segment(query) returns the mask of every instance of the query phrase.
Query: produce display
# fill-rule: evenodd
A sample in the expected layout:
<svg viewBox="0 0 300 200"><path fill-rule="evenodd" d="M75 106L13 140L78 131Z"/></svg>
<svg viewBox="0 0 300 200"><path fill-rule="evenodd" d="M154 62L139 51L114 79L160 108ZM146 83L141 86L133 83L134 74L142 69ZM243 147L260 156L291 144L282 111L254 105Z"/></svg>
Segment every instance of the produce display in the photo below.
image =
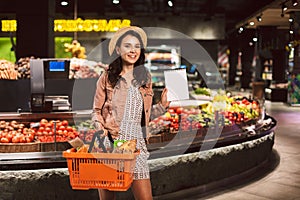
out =
<svg viewBox="0 0 300 200"><path fill-rule="evenodd" d="M31 128L29 128L25 127L25 125L21 123L18 123L15 121L8 122L4 121L0 121L0 142L3 143L30 143L34 141L35 137L35 131Z"/></svg>
<svg viewBox="0 0 300 200"><path fill-rule="evenodd" d="M66 43L64 44L65 50L66 52L70 52L72 55L72 57L81 58L86 58L86 54L85 54L86 52L85 47L81 46L81 45L78 40L73 40L72 43Z"/></svg>
<svg viewBox="0 0 300 200"><path fill-rule="evenodd" d="M85 142L91 142L92 139L94 134L96 131L92 123L92 120L87 120L80 122L76 127L77 131L78 129L79 137L80 139Z"/></svg>
<svg viewBox="0 0 300 200"><path fill-rule="evenodd" d="M55 138L54 133L55 130L56 132L56 141L59 142L65 142L78 136L77 129L70 126L67 120L61 120L63 121L57 120L53 120L49 121L45 119L43 119L38 123L31 123L31 125L30 125L35 132L35 137L36 141L43 142L54 142Z"/></svg>
<svg viewBox="0 0 300 200"><path fill-rule="evenodd" d="M186 134L192 130L197 130L197 134L205 132L207 128L222 127L224 132L232 130L231 127L238 126L247 126L255 124L261 116L261 110L259 102L256 100L241 96L228 96L222 91L216 93L208 100L204 104L192 106L178 106L170 107L165 114L154 119L150 122L149 127L150 136L169 135L174 135L179 132ZM44 144L58 142L68 142L76 138L78 138L86 144L91 142L96 131L91 119L85 120L76 125L71 124L66 120L61 120L41 119L40 121L34 122L20 123L16 121L0 121L0 145L20 143L35 143ZM168 141L171 137L166 137ZM44 151L46 148L44 145Z"/></svg>
<svg viewBox="0 0 300 200"><path fill-rule="evenodd" d="M80 79L91 78L95 78L99 77L102 71L103 71L102 67L99 67L98 63L97 63L93 61L89 61L85 59L73 58L70 61L70 67L69 78L72 79Z"/></svg>
<svg viewBox="0 0 300 200"><path fill-rule="evenodd" d="M103 70L107 68L107 65L100 62L98 63L93 61L89 61L85 59L75 58L71 58L70 61L70 65L69 78L72 79L98 78L102 72ZM11 80L24 79L30 79L30 59L34 59L34 57L23 57L25 58L21 58L15 63L5 60L0 60L0 79L7 79Z"/></svg>
<svg viewBox="0 0 300 200"><path fill-rule="evenodd" d="M26 79L30 78L30 59L34 59L34 57L26 57L24 58L20 58L16 63L15 69L18 71L18 79Z"/></svg>
<svg viewBox="0 0 300 200"><path fill-rule="evenodd" d="M14 63L11 62L6 60L0 60L0 79L4 79L15 80L18 78L18 73L16 69L15 71L15 67Z"/></svg>
<svg viewBox="0 0 300 200"><path fill-rule="evenodd" d="M260 112L259 101L249 99L245 97L228 97L225 95L216 95L213 100L208 102L206 106L201 108L195 107L184 108L180 107L174 108L169 108L167 112L163 115L151 121L149 130L152 135L163 133L175 133L179 131L184 131L195 130L203 128L213 127L217 125L224 127L229 127L235 125L244 125L249 124L258 119Z"/></svg>
<svg viewBox="0 0 300 200"><path fill-rule="evenodd" d="M43 143L50 142L54 142L54 131L56 131L56 142L65 142L78 137L78 133L76 129L68 125L68 121L64 120L60 121L61 120L55 120L57 121L51 120L49 121L45 119L41 119L40 122L32 122L29 126L22 123L19 123L15 121L5 122L7 121L0 121L0 143L20 143L43 142Z"/></svg>

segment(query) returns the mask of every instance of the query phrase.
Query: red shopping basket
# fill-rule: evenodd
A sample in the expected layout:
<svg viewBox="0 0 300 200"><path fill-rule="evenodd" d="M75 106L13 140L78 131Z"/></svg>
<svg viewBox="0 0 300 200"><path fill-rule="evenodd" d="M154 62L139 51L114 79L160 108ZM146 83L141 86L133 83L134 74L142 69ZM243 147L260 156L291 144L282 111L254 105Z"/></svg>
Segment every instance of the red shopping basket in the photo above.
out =
<svg viewBox="0 0 300 200"><path fill-rule="evenodd" d="M73 189L84 190L101 188L102 189L106 189L114 191L125 191L129 189L133 180L133 169L134 171L136 157L138 153L131 154L113 153L87 153L71 152L63 151L63 157L67 158L67 162L69 173L70 183ZM92 145L94 142L92 139Z"/></svg>

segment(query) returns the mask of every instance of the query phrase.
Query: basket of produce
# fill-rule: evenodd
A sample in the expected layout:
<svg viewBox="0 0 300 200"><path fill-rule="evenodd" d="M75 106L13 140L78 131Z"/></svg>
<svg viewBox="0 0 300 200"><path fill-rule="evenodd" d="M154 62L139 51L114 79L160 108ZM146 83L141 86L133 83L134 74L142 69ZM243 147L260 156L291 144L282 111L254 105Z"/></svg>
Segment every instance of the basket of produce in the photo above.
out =
<svg viewBox="0 0 300 200"><path fill-rule="evenodd" d="M133 169L134 171L136 157L138 153L135 148L136 146L136 141L123 141L122 144L116 147L113 152L108 152L103 144L103 140L99 135L104 131L99 131L95 133L90 145L85 144L77 138L75 142L71 142L72 148L63 152L63 157L66 157L69 173L70 183L73 189L84 190L101 188L102 189L106 189L114 191L125 191L129 189L133 180ZM99 143L100 148L95 148L95 143ZM99 142L94 141L97 137Z"/></svg>

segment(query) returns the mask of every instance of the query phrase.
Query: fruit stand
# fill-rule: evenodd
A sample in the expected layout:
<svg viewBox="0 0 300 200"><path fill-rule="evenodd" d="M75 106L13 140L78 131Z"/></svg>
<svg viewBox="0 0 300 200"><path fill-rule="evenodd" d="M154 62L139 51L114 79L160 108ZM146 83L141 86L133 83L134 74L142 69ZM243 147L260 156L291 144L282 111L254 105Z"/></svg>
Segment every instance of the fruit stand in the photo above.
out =
<svg viewBox="0 0 300 200"><path fill-rule="evenodd" d="M62 80L45 79L45 94L51 95L56 94L69 96L73 111L47 112L33 113L26 109L15 112L0 113L0 169L11 169L65 167L66 163L60 153L70 147L68 141L78 137L86 143L90 142L95 130L91 121L91 105L96 83L101 72L106 66L97 67L98 63L72 57L70 64L69 78ZM274 130L276 126L276 120L269 116L265 116L263 102L243 96L236 96L228 95L228 91L214 90L199 87L190 92L190 100L172 102L170 107L164 115L152 119L148 128L149 132L147 144L151 159L183 154L235 144L258 138ZM0 90L4 93L15 94L7 97L2 103L4 109L8 108L7 101L15 107L19 106L26 107L30 92L30 58L22 58L15 64L2 60L1 76L2 82ZM76 106L76 101L79 97L75 90L80 91L80 95L84 96L85 103ZM85 91L81 88L90 88Z"/></svg>
<svg viewBox="0 0 300 200"><path fill-rule="evenodd" d="M211 100L189 100L182 102L173 102L165 114L154 119L150 123L149 127L148 148L151 153L150 158L157 158L199 151L209 147L214 148L238 143L260 137L274 129L276 125L276 121L271 116L266 116L260 101L241 96L228 96L222 91L218 91L215 95L207 98ZM1 164L4 168L8 168L4 163L8 163L10 168L19 168L24 162L28 163L31 159L35 164L38 169L38 162L44 167L44 161L47 161L49 167L54 166L58 167L65 166L65 160L60 156L61 152L70 147L68 141L78 137L88 144L91 140L95 130L90 119L91 110L81 111L41 113L2 113L0 116L0 144ZM50 164L48 159L53 160L54 157L56 161ZM46 159L36 161L41 157Z"/></svg>

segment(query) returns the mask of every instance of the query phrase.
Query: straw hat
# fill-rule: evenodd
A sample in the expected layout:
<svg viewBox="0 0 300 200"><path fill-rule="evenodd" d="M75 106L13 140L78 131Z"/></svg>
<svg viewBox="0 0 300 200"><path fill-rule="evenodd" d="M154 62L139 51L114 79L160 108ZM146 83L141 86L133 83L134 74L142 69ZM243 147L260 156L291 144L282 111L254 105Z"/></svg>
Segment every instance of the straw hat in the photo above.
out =
<svg viewBox="0 0 300 200"><path fill-rule="evenodd" d="M147 36L143 29L140 28L136 26L130 26L128 27L124 27L120 29L115 33L114 34L109 43L109 55L112 55L115 48L117 42L119 38L127 32L132 30L133 31L137 33L138 33L141 38L143 45L144 49L146 47L147 43Z"/></svg>

